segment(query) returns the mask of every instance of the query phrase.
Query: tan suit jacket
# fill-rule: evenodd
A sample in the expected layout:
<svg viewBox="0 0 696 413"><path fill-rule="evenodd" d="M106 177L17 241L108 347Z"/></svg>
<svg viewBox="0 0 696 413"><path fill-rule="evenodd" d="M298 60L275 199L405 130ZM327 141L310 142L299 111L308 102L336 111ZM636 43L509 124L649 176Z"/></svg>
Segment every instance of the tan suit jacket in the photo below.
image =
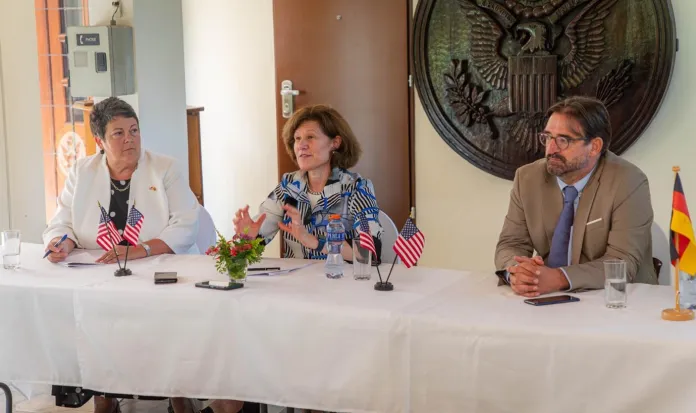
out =
<svg viewBox="0 0 696 413"><path fill-rule="evenodd" d="M572 241L571 265L564 267L574 290L587 289L600 289L604 287L604 275L603 260L617 258L627 261L627 282L658 283L652 262L652 246L651 229L653 221L653 214L647 177L639 168L608 151L601 159L581 194L574 219ZM553 234L563 206L563 196L555 177L547 172L545 158L518 169L515 175L508 212L498 242L495 255L495 264L502 283L504 270L515 263L513 256L532 256L534 250L546 261L550 251Z"/></svg>

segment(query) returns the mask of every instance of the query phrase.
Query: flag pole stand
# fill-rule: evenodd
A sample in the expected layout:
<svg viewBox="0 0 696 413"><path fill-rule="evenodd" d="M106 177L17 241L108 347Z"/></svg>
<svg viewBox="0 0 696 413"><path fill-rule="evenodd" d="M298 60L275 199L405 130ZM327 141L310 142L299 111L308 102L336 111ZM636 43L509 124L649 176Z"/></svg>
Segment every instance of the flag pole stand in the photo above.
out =
<svg viewBox="0 0 696 413"><path fill-rule="evenodd" d="M388 281L389 276L391 275L391 270L392 272L394 264L396 261L396 256L394 259L394 263L393 263L388 276L386 280L382 282L381 275L380 273L380 281L379 281L374 285L374 289L378 291L392 291L394 288L393 284ZM379 272L379 267L378 270Z"/></svg>
<svg viewBox="0 0 696 413"><path fill-rule="evenodd" d="M124 263L123 268L119 269L114 272L114 275L118 277L123 276L128 276L132 275L132 271L131 270L126 268L127 267L128 257L130 243L131 242L126 240L126 248L125 259ZM135 207L135 201L133 201L133 207Z"/></svg>
<svg viewBox="0 0 696 413"><path fill-rule="evenodd" d="M127 276L132 275L132 271L129 269L125 268L121 268L114 271L114 276L119 277L123 276Z"/></svg>
<svg viewBox="0 0 696 413"><path fill-rule="evenodd" d="M688 321L693 320L695 316L693 310L680 308L680 293L679 289L680 271L680 261L677 256L674 267L675 269L675 308L664 309L662 312L662 319L669 321ZM676 252L678 257L679 246L679 239L678 234L675 234L674 239ZM676 166L672 168L676 175L680 170L680 167Z"/></svg>
<svg viewBox="0 0 696 413"><path fill-rule="evenodd" d="M695 317L693 310L681 308L680 303L679 280L680 275L679 266L679 260L677 259L675 267L675 308L664 309L662 312L662 319L669 321L689 321L694 319Z"/></svg>
<svg viewBox="0 0 696 413"><path fill-rule="evenodd" d="M669 321L688 321L693 320L695 316L693 310L681 308L680 303L679 280L680 276L679 265L679 259L677 259L675 263L675 308L664 309L662 312L662 319ZM675 246L678 251L678 237L675 235Z"/></svg>
<svg viewBox="0 0 696 413"><path fill-rule="evenodd" d="M128 276L132 275L132 271L130 269L126 268L128 257L128 250L129 246L127 245L124 264L122 268L116 269L113 275L117 277Z"/></svg>
<svg viewBox="0 0 696 413"><path fill-rule="evenodd" d="M126 268L128 257L128 250L129 246L127 245L124 264L122 268L116 269L113 275L117 277L128 276L132 275L132 271L131 270Z"/></svg>

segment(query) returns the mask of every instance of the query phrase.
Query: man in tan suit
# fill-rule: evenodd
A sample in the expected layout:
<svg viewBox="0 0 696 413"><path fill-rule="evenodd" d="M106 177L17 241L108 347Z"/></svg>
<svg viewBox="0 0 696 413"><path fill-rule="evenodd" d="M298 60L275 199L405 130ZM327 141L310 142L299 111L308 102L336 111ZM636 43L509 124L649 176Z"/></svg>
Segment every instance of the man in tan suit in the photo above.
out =
<svg viewBox="0 0 696 413"><path fill-rule="evenodd" d="M611 128L609 114L601 102L593 98L571 97L551 107L548 112L549 120L539 138L546 148L546 158L519 168L515 175L508 212L496 247L495 264L501 284L509 284L517 294L532 297L557 291L604 288L603 260L619 258L626 261L628 282L658 283L652 264L651 226L654 220L647 178L639 168L607 150L611 139Z"/></svg>

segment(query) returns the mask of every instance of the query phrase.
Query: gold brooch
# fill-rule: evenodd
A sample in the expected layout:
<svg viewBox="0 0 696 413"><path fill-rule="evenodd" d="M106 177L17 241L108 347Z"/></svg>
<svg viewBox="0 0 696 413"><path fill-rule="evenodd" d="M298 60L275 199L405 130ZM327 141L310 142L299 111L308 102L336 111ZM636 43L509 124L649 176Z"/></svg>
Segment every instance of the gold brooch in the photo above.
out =
<svg viewBox="0 0 696 413"><path fill-rule="evenodd" d="M149 190L153 191L157 191L157 188L155 186L151 186L150 185Z"/></svg>

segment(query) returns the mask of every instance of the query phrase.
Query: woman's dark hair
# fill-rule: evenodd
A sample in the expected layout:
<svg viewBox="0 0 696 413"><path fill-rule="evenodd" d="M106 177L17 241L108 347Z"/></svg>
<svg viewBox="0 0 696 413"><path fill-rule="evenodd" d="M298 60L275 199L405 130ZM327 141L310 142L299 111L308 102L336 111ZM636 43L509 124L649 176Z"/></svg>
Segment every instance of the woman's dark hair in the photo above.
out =
<svg viewBox="0 0 696 413"><path fill-rule="evenodd" d="M116 117L130 118L134 118L139 125L139 120L132 106L126 102L116 97L110 97L94 105L94 106L90 116L90 126L92 134L103 140L106 132L107 125Z"/></svg>
<svg viewBox="0 0 696 413"><path fill-rule="evenodd" d="M547 118L555 113L564 114L569 116L576 120L580 125L585 138L588 143L594 138L599 138L603 141L602 154L607 151L611 142L612 134L610 118L608 111L604 104L599 100L594 98L582 96L573 96L559 102L550 107L547 112Z"/></svg>

